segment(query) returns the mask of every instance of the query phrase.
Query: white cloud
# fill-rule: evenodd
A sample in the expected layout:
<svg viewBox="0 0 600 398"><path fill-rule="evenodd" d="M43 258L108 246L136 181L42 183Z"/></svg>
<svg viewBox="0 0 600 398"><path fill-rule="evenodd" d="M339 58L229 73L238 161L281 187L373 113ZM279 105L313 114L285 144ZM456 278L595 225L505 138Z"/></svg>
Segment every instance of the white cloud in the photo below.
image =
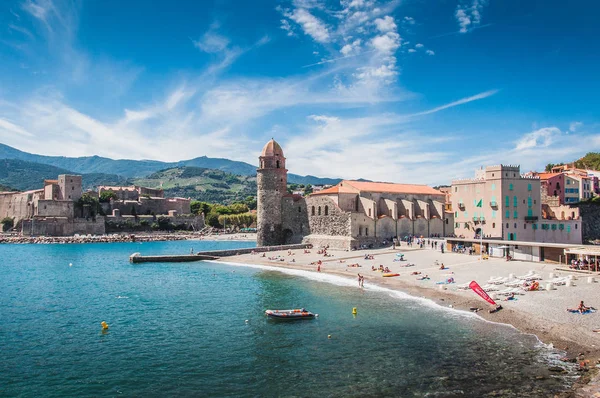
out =
<svg viewBox="0 0 600 398"><path fill-rule="evenodd" d="M17 134L23 136L29 137L33 137L33 135L23 128L12 123L7 120L0 118L0 132L0 136L5 134L1 134L4 130L5 133L12 134Z"/></svg>
<svg viewBox="0 0 600 398"><path fill-rule="evenodd" d="M575 122L571 122L569 127L569 131L571 132L575 132L584 124L581 122L577 122L577 121Z"/></svg>
<svg viewBox="0 0 600 398"><path fill-rule="evenodd" d="M545 127L526 134L516 143L515 150L520 151L520 150L543 147L544 148L550 146L553 142L556 136L560 135L561 133L560 129L553 127Z"/></svg>
<svg viewBox="0 0 600 398"><path fill-rule="evenodd" d="M403 23L411 25L414 25L415 23L415 19L409 16L405 16L403 19Z"/></svg>
<svg viewBox="0 0 600 398"><path fill-rule="evenodd" d="M423 48L424 46L423 44L419 43L418 42L415 46L415 48Z"/></svg>
<svg viewBox="0 0 600 398"><path fill-rule="evenodd" d="M380 18L376 19L375 20L374 22L377 28L380 32L384 32L396 31L397 27L397 26L394 21L394 20L395 19L390 16L385 16L384 18Z"/></svg>
<svg viewBox="0 0 600 398"><path fill-rule="evenodd" d="M296 8L292 12L286 11L283 15L292 20L301 26L305 34L311 36L316 41L320 43L326 43L330 41L330 34L326 25L320 20L304 8Z"/></svg>
<svg viewBox="0 0 600 398"><path fill-rule="evenodd" d="M428 55L432 55L431 56L435 55L435 52L432 50L426 50L426 54Z"/></svg>
<svg viewBox="0 0 600 398"><path fill-rule="evenodd" d="M374 37L371 41L371 46L378 51L385 54L389 54L397 50L400 45L401 39L399 34L395 32L386 32L388 33L378 36Z"/></svg>
<svg viewBox="0 0 600 398"><path fill-rule="evenodd" d="M481 20L481 12L483 8L487 3L487 0L461 0L456 10L455 15L460 28L459 33L467 33L470 29L474 28L480 24Z"/></svg>
<svg viewBox="0 0 600 398"><path fill-rule="evenodd" d="M286 31L287 32L287 36L294 36L294 33L293 28L287 19L283 19L279 22L281 22L280 28Z"/></svg>
<svg viewBox="0 0 600 398"><path fill-rule="evenodd" d="M230 42L227 38L214 32L210 31L204 34L201 39L197 40L193 40L194 46L203 51L209 53L217 53L226 50Z"/></svg>
<svg viewBox="0 0 600 398"><path fill-rule="evenodd" d="M355 54L360 50L360 46L362 41L360 39L356 39L351 43L344 45L340 51L344 56L349 56L347 55Z"/></svg>
<svg viewBox="0 0 600 398"><path fill-rule="evenodd" d="M414 53L417 51L414 49L409 49L408 52L410 53Z"/></svg>

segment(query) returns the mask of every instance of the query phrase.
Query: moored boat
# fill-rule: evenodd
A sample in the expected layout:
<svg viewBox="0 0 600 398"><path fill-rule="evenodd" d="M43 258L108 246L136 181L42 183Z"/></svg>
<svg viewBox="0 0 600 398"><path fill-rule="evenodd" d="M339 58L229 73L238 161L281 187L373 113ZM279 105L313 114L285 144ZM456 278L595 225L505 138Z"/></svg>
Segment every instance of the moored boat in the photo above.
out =
<svg viewBox="0 0 600 398"><path fill-rule="evenodd" d="M290 320L314 319L317 315L303 308L302 309L280 310L266 310L265 312L268 317L273 319Z"/></svg>

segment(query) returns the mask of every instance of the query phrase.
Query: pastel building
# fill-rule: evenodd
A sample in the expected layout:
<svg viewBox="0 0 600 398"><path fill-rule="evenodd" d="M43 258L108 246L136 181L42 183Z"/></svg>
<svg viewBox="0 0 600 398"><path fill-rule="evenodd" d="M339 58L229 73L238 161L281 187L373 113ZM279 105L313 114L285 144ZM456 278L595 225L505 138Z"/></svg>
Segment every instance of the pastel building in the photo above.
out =
<svg viewBox="0 0 600 398"><path fill-rule="evenodd" d="M520 174L520 167L516 165L497 165L476 171L475 178L452 181L451 197L454 214L454 232L455 236L470 238L480 237L513 241L530 241L556 243L581 243L582 239L580 218L578 212L572 217L562 220L543 218L541 196L541 181L539 177L525 177ZM553 213L545 212L547 218Z"/></svg>

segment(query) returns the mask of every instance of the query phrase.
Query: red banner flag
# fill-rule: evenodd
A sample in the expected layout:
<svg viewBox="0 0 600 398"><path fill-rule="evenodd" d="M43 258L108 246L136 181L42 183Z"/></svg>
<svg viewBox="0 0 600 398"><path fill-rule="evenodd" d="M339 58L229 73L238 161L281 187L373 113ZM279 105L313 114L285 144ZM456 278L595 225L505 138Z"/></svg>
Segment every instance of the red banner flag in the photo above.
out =
<svg viewBox="0 0 600 398"><path fill-rule="evenodd" d="M495 301L485 292L477 282L473 281L469 284L470 288L481 297L489 303L493 305L497 305Z"/></svg>

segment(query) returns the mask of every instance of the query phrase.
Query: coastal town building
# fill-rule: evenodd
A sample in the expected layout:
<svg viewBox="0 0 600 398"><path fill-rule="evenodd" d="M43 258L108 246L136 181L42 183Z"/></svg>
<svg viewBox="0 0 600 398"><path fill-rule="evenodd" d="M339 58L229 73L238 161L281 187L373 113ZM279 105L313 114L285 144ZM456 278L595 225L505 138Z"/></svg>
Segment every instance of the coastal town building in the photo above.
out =
<svg viewBox="0 0 600 398"><path fill-rule="evenodd" d="M578 209L557 203L552 206L547 204L543 206L542 199L541 179L536 176L521 176L520 167L515 165L489 166L476 171L475 178L452 181L452 208L454 212L454 234L459 237L497 239L512 241L559 243L582 243L581 220ZM546 180L553 184L557 182L550 178ZM564 175L565 181L569 181L569 177ZM565 189L565 198L569 197ZM547 188L543 191L547 194Z"/></svg>
<svg viewBox="0 0 600 398"><path fill-rule="evenodd" d="M89 196L98 198L101 192L112 191L121 199L113 200L102 204L105 216L98 215L87 206L77 203L82 196L82 175L59 175L56 180L44 180L44 188L22 192L0 192L0 219L11 218L17 231L25 235L64 236L79 234L101 235L105 233L107 223L111 226L118 225L121 231L158 222L157 216L167 217L168 222L175 227L198 230L204 227L204 215L191 215L190 204L192 200L183 198L164 198L162 190L135 186L127 187L100 187L98 192L86 192Z"/></svg>
<svg viewBox="0 0 600 398"><path fill-rule="evenodd" d="M286 193L287 181L286 161L281 146L272 139L265 146L259 158L259 167L257 171L257 240L259 246L267 246L302 242L342 249L349 249L372 245L397 237L401 238L408 235L429 236L443 236L453 232L453 214L446 211L445 194L428 186L422 185L355 181L345 180L332 187L320 190L306 197Z"/></svg>

